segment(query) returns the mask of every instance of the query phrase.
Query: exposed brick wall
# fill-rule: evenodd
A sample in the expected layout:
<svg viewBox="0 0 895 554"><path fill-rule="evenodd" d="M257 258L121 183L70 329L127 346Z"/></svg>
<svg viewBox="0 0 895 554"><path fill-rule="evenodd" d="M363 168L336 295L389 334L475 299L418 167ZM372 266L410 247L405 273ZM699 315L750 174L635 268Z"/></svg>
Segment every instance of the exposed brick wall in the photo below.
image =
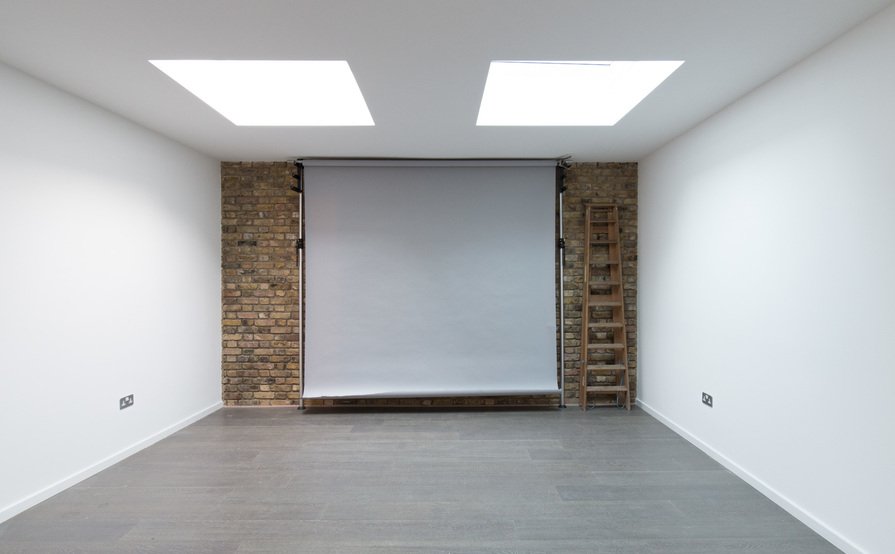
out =
<svg viewBox="0 0 895 554"><path fill-rule="evenodd" d="M285 163L225 163L221 165L222 185L222 326L223 337L222 382L223 399L226 405L284 405L297 403L299 396L298 271L295 245L298 231L297 196L290 190L292 165Z"/></svg>
<svg viewBox="0 0 895 554"><path fill-rule="evenodd" d="M222 164L223 359L222 364L223 401L228 405L278 405L298 403L300 381L298 319L298 274L295 242L298 232L297 197L289 189L293 167L290 163L226 162ZM614 202L621 207L627 326L632 385L636 386L637 171L637 163L583 163L574 165L567 173L567 189L564 200L566 249L565 306L566 331L565 362L566 403L577 405L577 393L583 272L583 206L586 201ZM310 401L305 405L364 406L467 406L558 405L557 397L488 397L340 400L330 402Z"/></svg>
<svg viewBox="0 0 895 554"><path fill-rule="evenodd" d="M567 172L566 181L567 190L564 197L564 234L566 239L565 264L565 378L567 403L577 403L578 396L584 268L584 205L589 202L614 203L619 207L620 233L622 240L622 266L629 368L633 400L636 396L637 372L636 322L637 312L637 201L638 165L634 163L578 163Z"/></svg>

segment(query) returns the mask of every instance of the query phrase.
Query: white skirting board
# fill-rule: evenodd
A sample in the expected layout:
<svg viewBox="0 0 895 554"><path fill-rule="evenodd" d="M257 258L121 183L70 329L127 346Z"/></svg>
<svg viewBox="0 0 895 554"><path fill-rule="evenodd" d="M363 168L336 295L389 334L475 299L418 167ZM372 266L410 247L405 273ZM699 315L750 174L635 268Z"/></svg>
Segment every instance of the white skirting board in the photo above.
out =
<svg viewBox="0 0 895 554"><path fill-rule="evenodd" d="M216 411L222 407L223 403L219 401L115 453L14 503L0 509L0 523L9 519L20 513L90 477L165 438Z"/></svg>
<svg viewBox="0 0 895 554"><path fill-rule="evenodd" d="M726 456L716 450L651 406L637 399L636 404L646 412L655 418L729 470L772 501L837 547L848 554L867 554L862 549L817 518L811 513L776 490Z"/></svg>

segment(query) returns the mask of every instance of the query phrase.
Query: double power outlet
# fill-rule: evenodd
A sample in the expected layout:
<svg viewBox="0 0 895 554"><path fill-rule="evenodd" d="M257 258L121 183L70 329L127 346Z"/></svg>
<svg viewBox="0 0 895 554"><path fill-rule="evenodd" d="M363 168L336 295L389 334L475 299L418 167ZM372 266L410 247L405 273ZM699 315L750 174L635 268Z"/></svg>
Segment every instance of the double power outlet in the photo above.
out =
<svg viewBox="0 0 895 554"><path fill-rule="evenodd" d="M134 405L134 396L135 395L131 394L124 397L120 398L119 403L119 410L123 410L130 407Z"/></svg>

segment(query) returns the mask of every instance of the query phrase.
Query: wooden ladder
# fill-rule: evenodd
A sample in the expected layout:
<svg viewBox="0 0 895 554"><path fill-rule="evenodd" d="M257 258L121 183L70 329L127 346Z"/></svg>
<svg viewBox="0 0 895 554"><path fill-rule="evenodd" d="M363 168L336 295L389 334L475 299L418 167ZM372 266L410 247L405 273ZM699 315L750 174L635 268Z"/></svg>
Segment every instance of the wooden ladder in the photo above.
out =
<svg viewBox="0 0 895 554"><path fill-rule="evenodd" d="M579 404L582 409L592 406L623 406L630 411L630 393L622 269L621 242L619 227L618 207L612 204L587 204L585 216L584 257L584 284L582 310L580 367L579 378Z"/></svg>

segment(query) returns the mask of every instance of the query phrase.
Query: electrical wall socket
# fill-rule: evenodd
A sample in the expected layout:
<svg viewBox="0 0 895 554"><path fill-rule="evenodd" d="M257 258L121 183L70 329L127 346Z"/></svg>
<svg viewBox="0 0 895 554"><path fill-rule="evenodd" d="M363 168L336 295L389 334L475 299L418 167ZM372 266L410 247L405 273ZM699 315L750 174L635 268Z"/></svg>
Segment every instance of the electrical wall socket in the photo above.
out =
<svg viewBox="0 0 895 554"><path fill-rule="evenodd" d="M702 395L702 402L709 407L713 407L713 397L707 393L703 392Z"/></svg>
<svg viewBox="0 0 895 554"><path fill-rule="evenodd" d="M135 395L131 394L124 397L120 398L119 403L119 409L122 410L129 407L133 406L134 402L134 396Z"/></svg>

